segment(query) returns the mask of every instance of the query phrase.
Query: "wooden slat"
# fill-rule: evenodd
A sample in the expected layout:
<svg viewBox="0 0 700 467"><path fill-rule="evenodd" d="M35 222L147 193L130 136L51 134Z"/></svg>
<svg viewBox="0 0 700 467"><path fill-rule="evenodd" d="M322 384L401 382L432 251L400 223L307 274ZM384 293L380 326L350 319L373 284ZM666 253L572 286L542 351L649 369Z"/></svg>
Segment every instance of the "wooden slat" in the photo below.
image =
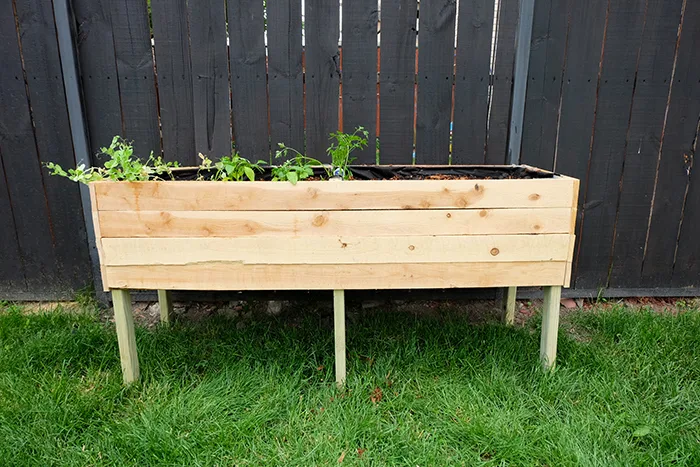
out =
<svg viewBox="0 0 700 467"><path fill-rule="evenodd" d="M576 270L578 287L593 289L607 286L620 187L637 67L637 63L645 17L646 4L637 0L619 0L610 4L607 31L605 38L605 51L601 67L601 73L592 149L589 163L587 188L580 241L581 253Z"/></svg>
<svg viewBox="0 0 700 467"><path fill-rule="evenodd" d="M414 120L414 91L415 69L417 0L383 0L382 5L381 23L380 90L380 160L382 164L411 164L414 138L413 124Z"/></svg>
<svg viewBox="0 0 700 467"><path fill-rule="evenodd" d="M339 0L305 0L305 34L306 54L305 58L306 94L305 102L306 114L306 154L317 159L325 159L328 146L330 133L338 130L338 114L340 63L338 44L339 32Z"/></svg>
<svg viewBox="0 0 700 467"><path fill-rule="evenodd" d="M100 211L99 222L103 237L214 237L269 236L273 237L335 235L368 235L379 236L404 235L473 235L499 233L504 234L527 234L574 233L570 220L575 214L568 208L492 209L389 211L375 211L369 213L355 211Z"/></svg>
<svg viewBox="0 0 700 467"><path fill-rule="evenodd" d="M420 14L417 107L416 140L416 163L425 164L445 164L449 162L450 127L452 107L452 86L454 66L454 44L456 5L455 0L441 0L421 3Z"/></svg>
<svg viewBox="0 0 700 467"><path fill-rule="evenodd" d="M484 162L488 111L488 98L490 74L490 62L493 22L494 0L460 1L457 41L454 113L452 159L452 164L479 164Z"/></svg>
<svg viewBox="0 0 700 467"><path fill-rule="evenodd" d="M515 37L517 26L519 10L519 0L500 0L498 22L498 32L492 92L485 163L494 164L501 164L506 162L507 156L507 140L510 121L510 114L515 48Z"/></svg>
<svg viewBox="0 0 700 467"><path fill-rule="evenodd" d="M19 240L17 236L16 227L8 186L5 183L0 186L0 219L4 219L0 226L0 245L2 245L2 261L0 261L0 295L7 297L10 292L26 291L26 286L24 274L24 268L20 253ZM6 180L2 151L0 148L0 180ZM5 77L0 72L0 85L2 85L1 79Z"/></svg>
<svg viewBox="0 0 700 467"><path fill-rule="evenodd" d="M271 148L273 153L277 149L278 143L282 143L304 153L304 127L302 49L301 0L292 0L280 2L268 2L267 8L269 109L270 115Z"/></svg>
<svg viewBox="0 0 700 467"><path fill-rule="evenodd" d="M376 118L377 96L377 35L378 9L376 0L354 0L343 4L342 78L343 82L342 90L344 131L352 131L360 125L369 131L369 139L367 148L353 152L353 156L357 158L356 163L361 164L374 164L376 160Z"/></svg>
<svg viewBox="0 0 700 467"><path fill-rule="evenodd" d="M245 265L238 263L220 263L167 266L107 266L106 282L111 287L146 289L197 290L299 290L362 289L383 289L481 287L560 285L564 282L566 262L468 263L447 265L443 263L397 264L297 265Z"/></svg>
<svg viewBox="0 0 700 467"><path fill-rule="evenodd" d="M192 68L190 54L186 0L160 0L151 3L155 55L158 78L158 98L162 131L164 159L168 161L179 161L183 166L200 164L195 148L192 79Z"/></svg>
<svg viewBox="0 0 700 467"><path fill-rule="evenodd" d="M376 237L336 236L304 237L172 238L103 238L103 261L107 266L156 265L180 265L221 262L252 264L328 264L421 263L510 262L565 261L569 259L570 234L553 234L549 235L426 236L398 236Z"/></svg>
<svg viewBox="0 0 700 467"><path fill-rule="evenodd" d="M110 7L113 42L118 75L120 102L123 126L123 136L133 142L135 154L146 159L150 152L161 153L160 132L158 118L158 111L150 29L147 5L145 1L137 2L111 1ZM110 145L108 140L104 145Z"/></svg>
<svg viewBox="0 0 700 467"><path fill-rule="evenodd" d="M229 96L229 87L225 3L221 0L202 0L195 2L188 2L189 28L191 53L194 108L195 140L196 152L205 154L214 159L231 154L231 126Z"/></svg>
<svg viewBox="0 0 700 467"><path fill-rule="evenodd" d="M286 210L353 210L469 208L570 207L574 180L567 178L554 179L453 181L422 180L418 181L319 181L301 182L296 185L280 182L192 182L188 181L144 182L94 182L99 211L116 210L170 210L174 211L201 210L265 210L269 211Z"/></svg>
<svg viewBox="0 0 700 467"><path fill-rule="evenodd" d="M670 98L657 177L657 181L647 247L642 276L642 284L656 287L669 285L680 286L697 284L698 262L697 232L699 209L697 186L697 165L692 169L696 146L697 126L700 113L700 63L697 59L697 51L700 46L700 2L686 2L685 10Z"/></svg>
<svg viewBox="0 0 700 467"><path fill-rule="evenodd" d="M554 164L560 100L568 24L569 2L557 0L538 0L535 4L530 58L521 155L521 162L552 170Z"/></svg>
<svg viewBox="0 0 700 467"><path fill-rule="evenodd" d="M266 58L264 36L263 2L255 0L227 1L228 27L230 42L229 51L230 63L233 131L236 149L245 157L254 160L270 160L269 136L268 132Z"/></svg>
<svg viewBox="0 0 700 467"><path fill-rule="evenodd" d="M674 59L678 28L683 0L654 0L648 2L648 9L640 56L629 131L618 211L610 280L610 287L634 287L639 285L646 241L647 228L654 187L659 150L659 142L662 138L665 114Z"/></svg>
<svg viewBox="0 0 700 467"><path fill-rule="evenodd" d="M110 13L111 0L73 0L71 4L76 17L77 35L76 45L80 64L81 82L84 97L85 115L90 137L90 148L93 156L98 153L101 147L109 145L114 135L125 133L122 124L119 91L119 86Z"/></svg>
<svg viewBox="0 0 700 467"><path fill-rule="evenodd" d="M92 221L93 219L93 226L95 238L95 246L98 252L99 258L104 258L104 253L102 247L102 224L99 216L99 212L97 206L97 200L95 186L96 185L92 184L89 187ZM104 263L100 260L100 272L105 290L109 289L104 283L106 276Z"/></svg>

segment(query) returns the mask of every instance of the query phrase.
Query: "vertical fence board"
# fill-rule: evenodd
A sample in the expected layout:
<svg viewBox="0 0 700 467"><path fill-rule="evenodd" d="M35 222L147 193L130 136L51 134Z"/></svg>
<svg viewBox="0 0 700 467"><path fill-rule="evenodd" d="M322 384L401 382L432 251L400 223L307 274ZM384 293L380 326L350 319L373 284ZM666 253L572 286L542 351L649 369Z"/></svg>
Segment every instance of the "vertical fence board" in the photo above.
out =
<svg viewBox="0 0 700 467"><path fill-rule="evenodd" d="M590 157L583 224L579 241L581 250L586 253L579 257L576 280L579 288L596 289L607 286L613 241L618 199L628 132L638 57L645 17L646 4L637 0L620 0L610 3L608 23L605 39L605 52L603 57L592 149Z"/></svg>
<svg viewBox="0 0 700 467"><path fill-rule="evenodd" d="M22 46L24 66L28 84L27 88L31 111L37 155L42 163L55 162L65 167L72 167L76 164L73 148L56 33L51 0L24 0L16 3L18 22ZM44 168L41 173L51 227L51 233L57 261L56 266L62 286L66 288L80 288L91 282L90 260L79 188L76 184L67 184L65 180L50 176Z"/></svg>
<svg viewBox="0 0 700 467"><path fill-rule="evenodd" d="M188 8L192 70L192 83L194 108L195 145L196 151L215 159L231 153L231 120L229 94L229 77L228 56L226 42L226 12L223 0L204 0L199 2L188 2Z"/></svg>
<svg viewBox="0 0 700 467"><path fill-rule="evenodd" d="M14 208L14 216L21 255L25 268L25 277L28 289L51 290L58 286L58 279L50 219L39 160L26 90L12 5L12 0L0 0L0 40L3 45L0 49L0 87L0 109L11 109L11 112L5 111L0 112L0 153L2 153L5 176L9 198Z"/></svg>
<svg viewBox="0 0 700 467"><path fill-rule="evenodd" d="M329 142L329 134L338 130L339 72L340 61L338 45L339 31L339 1L321 0L306 0L305 29L306 39L306 152L309 156L319 159L324 159Z"/></svg>
<svg viewBox="0 0 700 467"><path fill-rule="evenodd" d="M382 4L381 21L380 86L380 163L385 164L410 164L412 160L413 142L415 62L416 54L416 26L417 4L416 0L383 0Z"/></svg>
<svg viewBox="0 0 700 467"><path fill-rule="evenodd" d="M263 3L258 0L227 1L228 24L230 40L229 55L231 81L233 130L236 149L245 157L254 160L270 160L270 153L268 127L266 61L264 34Z"/></svg>
<svg viewBox="0 0 700 467"><path fill-rule="evenodd" d="M268 46L268 70L271 147L273 153L280 142L304 153L304 128L302 47L301 0L291 0L287 2L276 2L267 4Z"/></svg>
<svg viewBox="0 0 700 467"><path fill-rule="evenodd" d="M486 153L486 162L490 164L505 164L507 156L507 146L508 132L510 125L510 117L515 49L515 41L519 10L519 0L500 0L498 26L496 54L494 67L494 71Z"/></svg>
<svg viewBox="0 0 700 467"><path fill-rule="evenodd" d="M376 160L376 129L377 85L377 30L378 12L376 0L357 0L343 3L342 79L343 85L342 91L344 131L352 131L360 125L369 131L368 148L354 152L358 164L373 164Z"/></svg>
<svg viewBox="0 0 700 467"><path fill-rule="evenodd" d="M674 58L678 28L683 0L650 0L647 7L646 22L642 43L626 149L622 183L618 208L609 287L637 287L640 279L646 239L648 221L653 193L658 158Z"/></svg>
<svg viewBox="0 0 700 467"><path fill-rule="evenodd" d="M452 157L452 164L479 164L484 162L487 130L489 82L491 73L490 66L494 5L494 0L476 0L472 1L460 1L457 39L453 134Z"/></svg>
<svg viewBox="0 0 700 467"><path fill-rule="evenodd" d="M108 146L115 135L124 134L122 122L118 77L112 30L109 0L73 0L72 5L77 23L77 47L87 124L89 132L90 147L93 157L97 154L101 147Z"/></svg>
<svg viewBox="0 0 700 467"><path fill-rule="evenodd" d="M164 158L168 161L177 161L184 165L195 165L199 162L195 149L192 83L186 0L159 0L152 3L152 19L158 86L158 98L162 133Z"/></svg>
<svg viewBox="0 0 700 467"><path fill-rule="evenodd" d="M564 0L545 0L536 2L534 16L527 92L524 118L521 161L523 163L550 170L554 167L554 163L561 91L568 23L568 2Z"/></svg>
<svg viewBox="0 0 700 467"><path fill-rule="evenodd" d="M447 164L449 160L450 129L452 106L452 87L454 64L454 43L456 8L456 0L442 0L438 1L425 2L421 5L419 21L419 50L417 84L416 163L423 164Z"/></svg>
<svg viewBox="0 0 700 467"><path fill-rule="evenodd" d="M642 284L653 286L667 286L673 279L676 284L697 283L697 277L690 277L695 267L697 247L692 244L697 241L697 235L682 232L679 253L680 257L674 275L674 267L679 225L682 218L684 226L696 226L697 199L691 199L692 195L698 196L695 187L688 195L687 200L691 206L686 217L683 216L683 203L687 185L690 180L693 152L700 110L700 63L695 53L700 45L700 3L687 1L684 15L676 65L661 152L646 254L642 272Z"/></svg>
<svg viewBox="0 0 700 467"><path fill-rule="evenodd" d="M0 261L0 296L7 294L21 292L26 292L26 284L24 279L25 273L19 246L14 218L13 207L11 203L10 195L6 181L7 179L4 168L3 157L2 151L0 151L0 219L4 219L0 226L0 245L2 245L2 261ZM6 77L0 73L0 85L4 87L2 79ZM0 52L0 56L5 55Z"/></svg>
<svg viewBox="0 0 700 467"><path fill-rule="evenodd" d="M111 21L119 82L124 137L133 141L135 154L145 159L152 150L157 154L161 154L160 134L157 110L157 103L147 4L145 0L115 1L110 3L111 11Z"/></svg>

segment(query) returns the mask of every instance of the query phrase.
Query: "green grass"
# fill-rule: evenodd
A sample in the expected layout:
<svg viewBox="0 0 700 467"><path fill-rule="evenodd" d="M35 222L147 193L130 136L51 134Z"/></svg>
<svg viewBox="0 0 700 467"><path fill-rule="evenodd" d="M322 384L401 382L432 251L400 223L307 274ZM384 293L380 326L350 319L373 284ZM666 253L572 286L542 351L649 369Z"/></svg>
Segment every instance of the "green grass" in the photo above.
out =
<svg viewBox="0 0 700 467"><path fill-rule="evenodd" d="M471 325L447 309L439 318L417 318L409 314L364 312L348 328L348 383L345 391L334 388L332 335L327 318L311 312L299 326L285 318L255 318L252 324L240 330L235 321L218 318L152 331L137 329L143 382L123 389L114 329L100 322L94 311L29 314L14 306L0 306L0 465L336 465L343 455L343 465L559 465L700 465L700 312L690 308L677 316L615 307L604 312L574 313L566 322L575 328L577 339L561 332L558 370L546 375L537 366L538 340L534 322L523 328L507 328L499 324Z"/></svg>

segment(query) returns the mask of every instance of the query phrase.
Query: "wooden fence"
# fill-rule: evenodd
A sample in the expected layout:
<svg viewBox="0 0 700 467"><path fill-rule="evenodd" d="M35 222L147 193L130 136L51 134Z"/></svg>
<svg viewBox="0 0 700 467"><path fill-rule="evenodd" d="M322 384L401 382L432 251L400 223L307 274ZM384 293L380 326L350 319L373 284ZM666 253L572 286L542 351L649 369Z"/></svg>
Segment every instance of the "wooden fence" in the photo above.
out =
<svg viewBox="0 0 700 467"><path fill-rule="evenodd" d="M117 133L135 142L136 152L146 157L151 150L183 164L196 164L199 152L215 157L230 153L232 143L247 158L270 160L278 141L322 159L330 132L362 125L370 131L370 146L359 154L357 163L412 164L502 164L507 160L519 0L380 0L333 2L326 0L151 0L70 0L87 132L93 155ZM700 48L700 3L687 0L536 0L520 161L582 179L573 295L591 295L602 289L609 295L700 295L700 182L692 169L700 111L700 62L693 53ZM40 162L75 163L52 5L55 0L0 0L0 213L0 298L59 298L92 281L89 249L78 187L48 176Z"/></svg>

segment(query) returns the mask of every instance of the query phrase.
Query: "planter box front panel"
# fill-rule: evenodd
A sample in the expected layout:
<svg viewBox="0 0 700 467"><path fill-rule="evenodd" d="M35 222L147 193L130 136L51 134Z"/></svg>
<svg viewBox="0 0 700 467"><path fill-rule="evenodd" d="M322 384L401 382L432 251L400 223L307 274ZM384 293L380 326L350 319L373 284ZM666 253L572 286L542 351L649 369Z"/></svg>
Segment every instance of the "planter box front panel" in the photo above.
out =
<svg viewBox="0 0 700 467"><path fill-rule="evenodd" d="M568 285L573 248L578 180L559 176L547 179L493 180L352 181L301 182L296 185L279 182L98 182L91 184L94 220L105 288L204 290L365 289Z"/></svg>

